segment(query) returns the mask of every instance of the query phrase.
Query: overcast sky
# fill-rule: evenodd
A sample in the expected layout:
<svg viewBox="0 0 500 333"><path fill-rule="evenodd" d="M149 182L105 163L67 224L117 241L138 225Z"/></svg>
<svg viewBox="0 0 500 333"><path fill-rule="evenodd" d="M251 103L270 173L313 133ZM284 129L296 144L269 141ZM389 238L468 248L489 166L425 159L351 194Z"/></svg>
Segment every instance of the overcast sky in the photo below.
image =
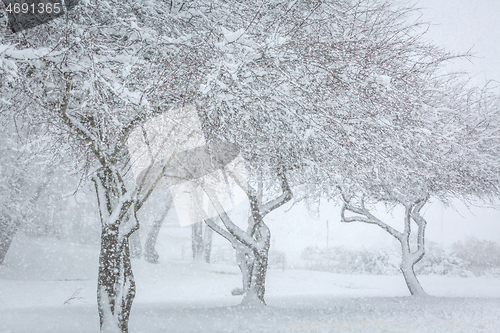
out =
<svg viewBox="0 0 500 333"><path fill-rule="evenodd" d="M471 48L476 58L472 59L472 63L468 61L453 62L454 69L464 68L474 74L477 82L483 83L488 80L500 81L500 0L418 0L418 7L422 7L422 20L432 23L429 33L429 38L453 52L466 52Z"/></svg>

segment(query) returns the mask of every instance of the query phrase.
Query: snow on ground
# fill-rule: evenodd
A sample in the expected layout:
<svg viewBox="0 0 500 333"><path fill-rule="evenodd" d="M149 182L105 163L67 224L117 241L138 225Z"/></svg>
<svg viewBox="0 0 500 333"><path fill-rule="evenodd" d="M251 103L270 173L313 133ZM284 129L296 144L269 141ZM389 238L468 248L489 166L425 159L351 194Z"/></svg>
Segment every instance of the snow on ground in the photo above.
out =
<svg viewBox="0 0 500 333"><path fill-rule="evenodd" d="M438 276L420 276L422 284L432 297L421 299L409 298L402 276L343 275L302 270L269 270L267 286L267 307L250 309L238 306L242 296L232 296L230 291L241 283L237 266L193 264L186 260L169 259L160 259L160 264L155 265L134 259L133 264L137 285L137 293L130 320L130 333L199 332L435 332L500 332L500 279L484 277L467 278ZM94 245L77 245L49 239L35 241L27 238L17 237L4 265L0 267L0 332L25 333L45 332L49 333L98 332L98 318L95 291L98 248Z"/></svg>

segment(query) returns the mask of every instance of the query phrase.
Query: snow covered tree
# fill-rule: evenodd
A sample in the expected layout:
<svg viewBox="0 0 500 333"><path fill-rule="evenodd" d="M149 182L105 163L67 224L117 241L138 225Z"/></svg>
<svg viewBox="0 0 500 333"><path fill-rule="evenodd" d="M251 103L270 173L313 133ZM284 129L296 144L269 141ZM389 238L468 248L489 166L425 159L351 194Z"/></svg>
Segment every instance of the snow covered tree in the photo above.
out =
<svg viewBox="0 0 500 333"><path fill-rule="evenodd" d="M249 171L250 184L242 184L251 206L246 231L235 225L226 213L220 213L222 226L205 216L208 225L229 240L237 250L247 301L264 302L265 280L270 233L263 220L266 215L291 199L291 186L306 184L316 193L327 192L338 184L334 175L353 182L352 195L378 193L384 188L394 193L399 179L406 187L414 173L419 174L435 161L433 153L428 159L426 150L437 142L429 123L429 114L439 113L435 81L431 80L437 67L451 55L423 42L412 31L420 26L402 23L409 9L374 0L260 2L256 1L145 1L110 1L80 3L64 17L24 33L2 35L0 51L4 71L9 73L10 81L0 87L9 108L46 123L51 134L72 147L71 155L78 162L76 170L94 182L99 204L102 230L98 293L101 331L128 331L128 320L135 290L130 262L129 237L138 227L136 214L162 177L148 179L147 174L156 166L155 160L138 182L131 176L127 141L132 131L158 115L190 105L196 106L208 144L227 142L238 147ZM423 199L427 197L425 189L408 191L413 196L404 199L416 220ZM372 191L377 174L393 181ZM154 260L154 241L152 236L145 252ZM460 171L446 176L461 177ZM446 166L459 162L456 158Z"/></svg>
<svg viewBox="0 0 500 333"><path fill-rule="evenodd" d="M443 62L456 56L424 41L420 22L408 23L407 18L414 13L412 8L374 0L357 1L293 2L281 5L275 3L259 6L237 3L240 8L231 20L222 21L215 14L212 18L227 25L219 28L222 35L214 46L220 59L207 83L203 84L201 109L205 118L205 127L215 141L219 136L236 143L241 149L247 163L269 170L283 168L287 170L301 170L293 173L294 186L306 186L305 196L335 192L337 174L347 181L363 179L363 186L371 187L372 176L386 172L389 179L412 179L411 172L418 172L423 163L418 161L428 153L418 143L426 140L429 106L439 108L438 98L447 93L441 85L446 85L446 79L441 80L437 70ZM428 195L424 190L423 196L413 195L402 202L413 213L413 220L421 221L418 214ZM411 163L412 171L405 172L406 163ZM394 158L395 162L388 163L387 159Z"/></svg>
<svg viewBox="0 0 500 333"><path fill-rule="evenodd" d="M402 272L409 290L412 295L426 295L415 274L414 265L422 259L425 253L425 233L426 221L419 212L427 202L429 197L425 197L411 200L406 198L398 202L403 205L405 210L404 217L404 230L401 232L375 216L366 205L364 201L364 196L362 196L359 203L354 203L353 198L343 192L345 202L342 207L341 218L341 222L363 222L377 225L386 231L400 242L401 246L402 260L400 266ZM410 245L411 227L412 221L416 223L418 228L417 235L417 249L412 249ZM346 212L354 213L354 215L346 216ZM387 198L382 202L387 203Z"/></svg>
<svg viewBox="0 0 500 333"><path fill-rule="evenodd" d="M308 63L306 59L292 63L296 56L282 46L285 42L293 39L292 34L318 7L308 2L260 2L236 1L231 3L220 2L212 5L214 9L207 18L215 31L210 42L214 51L210 66L206 67L206 79L200 87L201 95L197 105L208 142L224 141L236 144L244 159L247 170L252 170L247 176L254 180L240 187L249 189L245 191L251 208L246 231L235 225L225 213L220 215L222 225L218 226L207 219L207 224L228 240L235 249L243 280L243 289L236 292L245 294L243 303L264 303L265 281L270 241L270 232L263 219L271 211L283 205L292 198L288 175L301 159L301 138L306 128L305 122L288 111L289 96L286 92L291 66Z"/></svg>
<svg viewBox="0 0 500 333"><path fill-rule="evenodd" d="M344 209L359 214L357 220L381 225L401 241L403 257L402 269L412 294L423 293L413 273L413 266L423 255L425 222L419 212L430 196L445 200L453 196L489 196L498 194L496 154L490 147L497 147L495 136L485 132L496 133L493 117L481 120L473 115L484 115L486 109L493 110L494 98L473 98L474 91L469 90L451 75L444 75L440 69L447 60L458 57L426 41L422 23L408 21L408 17L414 14L413 8L380 1L361 0L357 1L309 3L293 2L278 18L266 20L264 15L256 15L260 20L254 20L244 32L228 35L233 42L223 43L228 59L227 80L220 82L213 80L211 88L207 88L207 96L221 87L227 99L220 106L222 123L238 121L246 126L233 135L236 142L249 142L249 160L266 167L282 163L302 171L294 174L294 182L305 190L305 196L328 194L335 196L337 184L351 190L344 194ZM368 206L377 202L403 206L406 211L404 233L396 232L370 214ZM410 249L408 240L411 222L418 225L418 246L415 251ZM260 42L258 53L244 52L246 44ZM267 27L261 31L280 32L271 37L264 32L252 34L260 25ZM344 216L346 222L357 218ZM480 136L472 132L484 131ZM254 36L264 37L262 42ZM249 96L238 99L233 96Z"/></svg>
<svg viewBox="0 0 500 333"><path fill-rule="evenodd" d="M323 183L333 196L337 195L332 189L339 188L343 199L342 218L344 222L359 221L378 225L400 241L403 256L401 268L411 294L420 295L424 294L412 268L425 254L424 239L426 223L420 212L430 196L445 201L453 197L464 198L474 197L487 198L498 195L498 159L493 147L499 146L496 138L497 124L489 114L497 110L498 98L476 89L470 89L452 75L444 75L440 70L445 61L454 56L424 41L425 33L419 33L415 26L402 19L407 11L367 1L362 1L345 13L353 23L344 33L348 38L344 46L331 44L332 49L338 51L323 57L319 52L311 57L323 66L312 66L316 78L322 75L326 79L316 85L302 84L317 108L305 115L315 125L310 136L312 154L309 166L312 179L323 179ZM377 202L393 207L400 205L405 209L404 231L400 232L374 215L371 210ZM351 81L346 85L328 85L328 63L334 63L334 58L328 59L333 54L348 61L340 61L350 65L339 69L340 76L345 76ZM411 226L414 222L417 226L417 249L410 249ZM318 186L320 193L326 187ZM366 5L375 4L375 8Z"/></svg>
<svg viewBox="0 0 500 333"><path fill-rule="evenodd" d="M242 274L242 279L243 285L242 289L233 290L234 295L244 294L244 298L242 304L248 305L265 304L265 286L268 263L270 242L271 236L269 228L264 222L264 218L267 214L288 202L292 197L292 193L289 186L284 169L277 171L277 176L280 181L280 189L282 193L267 201L264 201L263 184L261 174L257 182L257 190L253 189L250 184L242 185L246 190L246 194L250 205L250 209L247 228L244 230L236 225L226 213L219 214L220 218L222 222L222 226L215 223L214 219L205 218L205 221L209 227L226 239L231 243L236 252L236 260ZM209 196L215 206L220 205L216 196ZM201 210L201 214L205 213Z"/></svg>
<svg viewBox="0 0 500 333"><path fill-rule="evenodd" d="M102 229L98 284L98 301L101 330L127 332L129 315L135 292L135 285L130 263L129 237L139 226L134 216L153 190L156 182L135 184L129 171L128 161L127 140L130 131L152 116L165 111L165 105L182 104L194 88L198 88L194 74L203 62L203 40L190 37L197 27L190 25L190 19L197 15L181 9L181 4L153 2L139 4L133 1L100 1L81 4L64 17L32 30L16 34L5 33L0 41L3 63L13 78L1 89L6 93L2 96L11 110L45 123L55 139L64 141L73 147L72 156L81 162L79 172L92 178L97 194Z"/></svg>
<svg viewBox="0 0 500 333"><path fill-rule="evenodd" d="M381 156L378 161L374 158L369 162L375 165L372 173L366 172L344 180L337 179L343 202L341 217L342 222L362 222L378 225L401 243L402 259L400 267L411 295L426 295L414 272L414 265L421 260L425 253L425 233L426 221L421 212L425 204L432 198L448 203L453 198L465 200L480 199L492 202L500 193L498 153L494 147L500 143L493 132L498 133L498 123L492 114L498 114L498 96L485 96L484 91L475 95L466 90L462 96L453 93L449 89L448 101L444 96L435 102L452 108L434 108L428 105L420 111L420 125L418 129L419 134L414 132L409 138L404 138L405 132L391 139L396 143L397 139L405 145L398 147L399 152L385 151L390 154L385 158ZM399 231L371 211L376 203L383 203L389 208L404 207L403 231ZM365 143L367 149L373 152L377 150L378 143ZM411 232L413 223L417 226L416 234ZM412 240L416 240L416 246L412 246ZM426 116L432 121L425 121ZM411 132L405 130L406 135Z"/></svg>

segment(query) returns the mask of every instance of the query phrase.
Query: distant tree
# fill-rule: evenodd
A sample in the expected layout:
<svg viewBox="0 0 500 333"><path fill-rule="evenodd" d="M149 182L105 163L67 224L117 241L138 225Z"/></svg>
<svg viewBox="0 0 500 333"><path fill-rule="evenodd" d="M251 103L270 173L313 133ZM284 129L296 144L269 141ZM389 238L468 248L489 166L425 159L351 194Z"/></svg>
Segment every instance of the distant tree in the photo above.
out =
<svg viewBox="0 0 500 333"><path fill-rule="evenodd" d="M236 225L226 213L219 214L220 218L222 222L222 226L215 223L214 219L205 218L205 221L209 227L228 240L232 245L236 252L236 260L242 274L243 287L240 289L233 290L233 295L244 294L243 304L251 305L260 304L265 304L265 284L269 257L270 239L271 235L268 226L264 223L264 218L267 214L288 202L293 196L288 183L286 175L284 170L277 170L277 176L280 181L280 187L281 193L265 202L263 182L261 173L257 179L257 189L252 188L252 183L241 185L246 191L246 195L249 201L250 209L247 228L244 230ZM220 204L216 196L211 196L210 198L216 207Z"/></svg>
<svg viewBox="0 0 500 333"><path fill-rule="evenodd" d="M160 231L162 225L169 211L173 204L172 198L170 192L167 192L166 198L162 204L163 205L161 214L153 220L153 223L149 231L145 242L144 249L144 259L151 263L158 263L159 255L155 248L157 240L158 235Z"/></svg>
<svg viewBox="0 0 500 333"><path fill-rule="evenodd" d="M207 222L199 222L192 225L192 245L193 261L198 262L203 261L207 263L210 263L213 229L209 227ZM217 223L218 218L212 218L209 223L213 224Z"/></svg>
<svg viewBox="0 0 500 333"><path fill-rule="evenodd" d="M52 187L55 180L55 169L44 155L50 148L51 144L41 127L22 123L16 124L15 116L7 112L2 112L0 122L1 129L0 138L0 264L3 262L15 235L21 229L34 232L43 225L47 225L48 216L45 208L48 202L47 197L54 191Z"/></svg>

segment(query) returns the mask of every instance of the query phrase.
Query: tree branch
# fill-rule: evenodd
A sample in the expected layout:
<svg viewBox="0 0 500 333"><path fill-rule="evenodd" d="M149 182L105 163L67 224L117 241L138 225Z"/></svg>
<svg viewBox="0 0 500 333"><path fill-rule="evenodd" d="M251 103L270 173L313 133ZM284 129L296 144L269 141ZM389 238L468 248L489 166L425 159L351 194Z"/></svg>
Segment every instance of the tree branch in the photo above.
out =
<svg viewBox="0 0 500 333"><path fill-rule="evenodd" d="M357 222L362 222L370 224L374 224L379 226L401 242L403 239L403 234L377 218L366 210L366 208L361 208L353 207L347 203L343 203L341 210L341 221L346 223ZM346 217L345 214L346 210L350 211L356 214L363 215L365 216L356 216Z"/></svg>
<svg viewBox="0 0 500 333"><path fill-rule="evenodd" d="M209 218L204 220L207 225L213 230L226 239L230 242L232 243L234 241L235 237L215 223L213 219Z"/></svg>
<svg viewBox="0 0 500 333"><path fill-rule="evenodd" d="M291 200L293 194L291 190L287 179L283 170L277 175L281 180L281 186L283 193L278 197L262 205L262 209L259 212L262 219L265 216L270 212L276 209Z"/></svg>
<svg viewBox="0 0 500 333"><path fill-rule="evenodd" d="M426 220L420 215L420 211L427 202L429 198L429 194L425 198L421 199L414 204L410 212L411 218L416 222L418 226L417 243L417 250L413 255L416 263L425 255L425 234Z"/></svg>
<svg viewBox="0 0 500 333"><path fill-rule="evenodd" d="M200 186L207 195L209 199L214 206L228 232L241 243L250 248L255 248L256 246L255 240L232 222L232 221L224 210L222 206L216 197L211 191L203 186ZM208 220L209 218L205 211L203 209L200 201L197 194L194 194L197 205L199 212L204 220Z"/></svg>

